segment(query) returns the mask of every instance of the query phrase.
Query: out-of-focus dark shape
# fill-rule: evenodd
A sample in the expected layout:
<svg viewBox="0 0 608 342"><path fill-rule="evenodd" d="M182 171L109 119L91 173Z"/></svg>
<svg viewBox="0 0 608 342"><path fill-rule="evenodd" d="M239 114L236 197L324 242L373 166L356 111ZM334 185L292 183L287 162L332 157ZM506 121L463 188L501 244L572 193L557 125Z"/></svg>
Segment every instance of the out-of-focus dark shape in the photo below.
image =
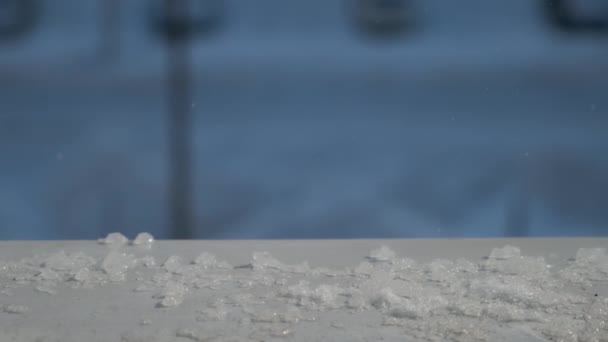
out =
<svg viewBox="0 0 608 342"><path fill-rule="evenodd" d="M173 238L180 239L192 238L193 232L192 185L192 113L191 109L192 97L191 91L192 83L190 76L191 72L190 39L197 19L189 17L189 2L185 1L165 0L163 9L164 17L162 21L163 27L163 33L167 39L169 52L168 61L168 70L169 132L169 177L170 227Z"/></svg>
<svg viewBox="0 0 608 342"><path fill-rule="evenodd" d="M412 25L412 6L409 0L355 0L354 13L356 26L360 31L375 37L394 37L399 35L410 29Z"/></svg>
<svg viewBox="0 0 608 342"><path fill-rule="evenodd" d="M566 32L595 32L608 33L608 2L599 0L545 0L545 9L548 15L550 22L557 28Z"/></svg>
<svg viewBox="0 0 608 342"><path fill-rule="evenodd" d="M174 36L178 36L198 34L201 35L213 32L220 28L224 18L225 5L223 0L186 0L172 1L182 4L174 8L170 14L166 10L166 5L163 6L163 1L153 1L150 9L151 13L151 22L153 30L164 35Z"/></svg>
<svg viewBox="0 0 608 342"><path fill-rule="evenodd" d="M165 0L161 18L156 22L167 40L169 50L168 65L169 137L169 160L170 224L173 238L180 239L187 239L193 237L194 220L192 198L192 187L193 183L192 170L192 108L191 51L190 42L193 35L207 32L216 26L219 16L220 2L211 1Z"/></svg>
<svg viewBox="0 0 608 342"><path fill-rule="evenodd" d="M0 0L0 38L5 39L17 39L32 31L36 24L38 17L39 3L35 0Z"/></svg>

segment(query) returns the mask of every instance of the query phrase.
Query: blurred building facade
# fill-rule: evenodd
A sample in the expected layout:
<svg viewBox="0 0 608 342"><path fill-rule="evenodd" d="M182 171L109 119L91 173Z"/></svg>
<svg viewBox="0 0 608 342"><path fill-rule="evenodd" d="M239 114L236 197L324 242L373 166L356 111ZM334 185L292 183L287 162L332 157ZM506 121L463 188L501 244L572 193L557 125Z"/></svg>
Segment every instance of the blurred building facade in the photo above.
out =
<svg viewBox="0 0 608 342"><path fill-rule="evenodd" d="M469 0L453 3L437 0L267 1L193 1L194 11L218 24L192 41L194 186L195 238L414 237L533 235L605 235L608 231L608 176L607 137L608 37L601 28L563 28L551 20L553 2L520 0L504 2ZM94 238L111 231L149 231L160 237L170 237L167 208L167 162L166 45L154 29L155 1L39 0L35 25L24 35L0 40L0 238ZM579 20L605 20L608 11L601 1L576 1L568 13Z"/></svg>

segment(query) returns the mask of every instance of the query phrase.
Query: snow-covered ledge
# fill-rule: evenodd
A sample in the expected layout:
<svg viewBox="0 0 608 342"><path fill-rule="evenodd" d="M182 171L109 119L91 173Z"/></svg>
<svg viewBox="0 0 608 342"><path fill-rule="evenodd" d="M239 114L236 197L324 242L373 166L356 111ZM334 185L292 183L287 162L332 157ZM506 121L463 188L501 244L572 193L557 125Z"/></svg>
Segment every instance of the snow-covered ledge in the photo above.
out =
<svg viewBox="0 0 608 342"><path fill-rule="evenodd" d="M149 235L141 234L131 242L118 233L96 241L0 241L0 340L21 341L256 341L278 340L311 341L340 341L497 340L501 338L522 341L568 340L599 341L608 335L608 275L607 238L467 239L318 240L156 241Z"/></svg>

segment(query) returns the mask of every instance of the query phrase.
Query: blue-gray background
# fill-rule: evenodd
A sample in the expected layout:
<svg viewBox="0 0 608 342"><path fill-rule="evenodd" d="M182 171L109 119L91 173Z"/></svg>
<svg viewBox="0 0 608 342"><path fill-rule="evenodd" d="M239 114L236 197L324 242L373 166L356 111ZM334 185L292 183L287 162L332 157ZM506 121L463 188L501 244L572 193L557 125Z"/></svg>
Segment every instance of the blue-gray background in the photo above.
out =
<svg viewBox="0 0 608 342"><path fill-rule="evenodd" d="M192 47L194 87L194 148L195 238L440 237L526 235L608 235L608 35L562 33L548 24L541 1L433 0L411 1L412 31L393 39L377 39L354 31L352 14L347 0L226 0L225 20L218 31L196 39ZM149 29L148 0L121 1L120 32L117 45L106 46L100 28L100 0L43 0L39 20L31 33L15 40L0 40L0 239L90 239L118 230L128 235L147 230L159 238L170 237L167 200L167 150L166 47ZM581 11L608 16L606 1L590 1Z"/></svg>

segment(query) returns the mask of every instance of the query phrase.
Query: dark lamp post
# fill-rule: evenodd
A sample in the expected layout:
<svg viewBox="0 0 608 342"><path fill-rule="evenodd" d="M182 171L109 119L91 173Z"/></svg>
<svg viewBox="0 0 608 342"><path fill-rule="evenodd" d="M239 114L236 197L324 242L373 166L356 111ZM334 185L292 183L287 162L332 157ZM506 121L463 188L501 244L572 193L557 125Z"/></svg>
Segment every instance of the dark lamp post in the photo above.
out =
<svg viewBox="0 0 608 342"><path fill-rule="evenodd" d="M166 41L168 49L168 72L167 76L168 98L169 182L170 227L173 239L185 239L192 238L194 233L192 158L192 125L193 121L192 108L192 67L190 43L194 35L205 33L218 26L222 2L217 1L173 0L165 0L155 4L153 15L153 24L156 31L161 34Z"/></svg>

